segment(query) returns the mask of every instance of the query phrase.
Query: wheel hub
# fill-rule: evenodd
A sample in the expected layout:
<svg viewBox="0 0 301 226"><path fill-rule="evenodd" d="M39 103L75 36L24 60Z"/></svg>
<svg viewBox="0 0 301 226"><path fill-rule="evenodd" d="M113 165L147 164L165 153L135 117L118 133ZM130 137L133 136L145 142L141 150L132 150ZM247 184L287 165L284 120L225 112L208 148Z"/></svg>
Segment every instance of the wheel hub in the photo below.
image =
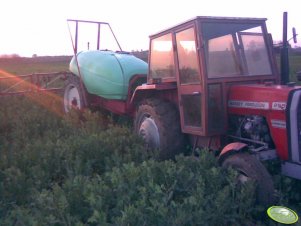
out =
<svg viewBox="0 0 301 226"><path fill-rule="evenodd" d="M159 148L160 146L160 141L158 128L155 122L152 118L146 117L141 124L139 131L139 135L141 135L145 141L148 146L152 148Z"/></svg>
<svg viewBox="0 0 301 226"><path fill-rule="evenodd" d="M71 108L81 108L80 96L79 91L76 86L70 85L66 90L64 96L64 103L65 111L68 112L69 112Z"/></svg>
<svg viewBox="0 0 301 226"><path fill-rule="evenodd" d="M77 100L74 96L73 99L71 102L71 104L73 107L77 107L78 103L77 105Z"/></svg>

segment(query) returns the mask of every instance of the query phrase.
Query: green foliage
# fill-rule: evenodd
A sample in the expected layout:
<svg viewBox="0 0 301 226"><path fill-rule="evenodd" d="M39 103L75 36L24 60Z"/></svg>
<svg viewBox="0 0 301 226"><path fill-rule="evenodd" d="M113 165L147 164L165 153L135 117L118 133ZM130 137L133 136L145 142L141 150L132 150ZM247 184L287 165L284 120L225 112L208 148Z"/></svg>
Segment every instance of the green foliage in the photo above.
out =
<svg viewBox="0 0 301 226"><path fill-rule="evenodd" d="M237 189L232 180L235 175L230 173L230 178L227 173L216 167L212 156L204 153L202 157L205 161L179 156L176 162L171 161L159 162L152 160L145 161L140 164L127 163L120 167L116 167L101 175L96 175L92 177L79 175L75 177L66 179L62 185L54 184L51 188L36 194L29 210L22 211L23 215L20 220L36 222L40 225L130 225L231 225L242 225L250 219L253 202L250 198L254 192L251 184ZM19 216L20 208L15 208L9 215L8 219Z"/></svg>
<svg viewBox="0 0 301 226"><path fill-rule="evenodd" d="M132 129L127 126L116 125L111 117L103 113L87 111L73 111L63 117L54 111L50 111L42 106L25 97L0 98L0 225L128 225L245 225L250 224L264 225L268 220L260 214L266 211L254 204L254 184L250 183L240 185L236 183L237 173L231 170L225 171L218 166L214 155L204 150L200 152L198 158L187 156L177 156L175 161L156 161L145 151L142 141L132 133ZM294 189L297 182L279 177L275 171L275 178L281 185L282 203L300 202L300 197Z"/></svg>
<svg viewBox="0 0 301 226"><path fill-rule="evenodd" d="M78 175L87 175L100 174L113 167L120 165L124 162L140 161L145 156L141 150L143 146L140 140L132 135L129 129L122 127L117 127L110 126L110 120L96 113L86 112L73 112L65 118L60 118L45 109L34 104L24 97L19 97L15 98L10 98L10 103L1 98L1 107L0 114L1 118L0 143L0 218L11 206L18 205L23 205L31 202L33 198L31 195L42 190L51 188L55 183L62 184L65 179L71 177Z"/></svg>
<svg viewBox="0 0 301 226"><path fill-rule="evenodd" d="M290 69L290 81L298 82L300 85L300 83L301 82L297 81L297 76L296 78L297 72L301 71L301 55L293 55L295 56L291 56L289 57Z"/></svg>
<svg viewBox="0 0 301 226"><path fill-rule="evenodd" d="M290 68L289 71L289 81L293 82L297 82L298 85L300 85L300 83L297 79L296 74L297 76L297 72L301 71L301 55L299 54L293 53L292 50L290 50L289 55L289 64ZM280 63L280 54L277 54L276 56L277 64L279 72L279 73L281 72Z"/></svg>
<svg viewBox="0 0 301 226"><path fill-rule="evenodd" d="M0 211L1 225L140 225L184 225L199 224L209 221L215 224L232 223L239 223L251 216L250 208L253 203L252 199L246 198L246 194L251 195L252 189L246 193L250 186L239 188L234 185L230 174L223 172L216 164L214 157L204 152L199 159L180 156L174 161L159 162L150 159L140 139L134 135L128 127L115 125L111 118L99 113L73 111L63 118L24 97L1 98L0 121Z"/></svg>

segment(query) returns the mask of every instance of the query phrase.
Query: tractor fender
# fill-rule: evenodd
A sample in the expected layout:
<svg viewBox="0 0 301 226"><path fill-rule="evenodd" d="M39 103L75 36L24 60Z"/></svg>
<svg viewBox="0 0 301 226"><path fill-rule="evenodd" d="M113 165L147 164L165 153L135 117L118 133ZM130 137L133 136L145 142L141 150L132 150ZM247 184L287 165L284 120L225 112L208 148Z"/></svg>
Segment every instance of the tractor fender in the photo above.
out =
<svg viewBox="0 0 301 226"><path fill-rule="evenodd" d="M229 144L224 147L219 155L218 159L218 163L221 165L227 156L243 151L248 145L244 143L238 142L234 142Z"/></svg>
<svg viewBox="0 0 301 226"><path fill-rule="evenodd" d="M171 96L171 100L173 96L172 94L174 94L175 97L177 95L175 91L177 87L175 84L171 84L167 83L169 84L143 84L139 86L137 86L133 94L130 98L130 104L132 105L135 103L137 103L144 99L152 97L160 96L161 99L168 99L170 98L167 98ZM167 94L169 90L170 95L168 95Z"/></svg>

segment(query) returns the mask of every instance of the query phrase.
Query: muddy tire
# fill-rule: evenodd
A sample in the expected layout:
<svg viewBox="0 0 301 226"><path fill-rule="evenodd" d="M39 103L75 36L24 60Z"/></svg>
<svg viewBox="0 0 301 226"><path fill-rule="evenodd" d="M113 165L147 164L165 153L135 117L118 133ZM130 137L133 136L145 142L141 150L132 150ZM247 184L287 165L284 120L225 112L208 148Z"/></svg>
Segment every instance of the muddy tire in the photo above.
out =
<svg viewBox="0 0 301 226"><path fill-rule="evenodd" d="M266 169L258 159L254 156L247 153L237 153L227 157L222 164L223 167L228 168L230 167L239 172L238 179L241 183L243 183L248 180L254 180L256 184L256 200L260 205L268 206L276 203L276 198L275 191L272 179L270 175Z"/></svg>
<svg viewBox="0 0 301 226"><path fill-rule="evenodd" d="M144 140L148 149L159 149L159 159L166 159L171 158L182 151L183 151L184 137L181 131L179 113L175 106L171 103L156 99L147 99L141 103L138 108L135 115L134 127L136 134L140 135Z"/></svg>
<svg viewBox="0 0 301 226"><path fill-rule="evenodd" d="M72 108L81 110L85 108L87 106L86 105L84 101L84 95L87 95L86 90L81 88L80 81L79 77L74 75L70 75L72 76L68 76L64 87L63 100L63 109L65 113L68 113Z"/></svg>

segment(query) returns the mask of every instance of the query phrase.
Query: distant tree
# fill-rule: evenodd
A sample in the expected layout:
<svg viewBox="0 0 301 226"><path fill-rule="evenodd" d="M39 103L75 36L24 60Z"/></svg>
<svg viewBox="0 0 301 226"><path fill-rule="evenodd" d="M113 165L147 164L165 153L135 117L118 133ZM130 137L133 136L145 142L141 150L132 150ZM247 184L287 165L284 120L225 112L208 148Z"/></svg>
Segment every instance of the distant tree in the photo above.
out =
<svg viewBox="0 0 301 226"><path fill-rule="evenodd" d="M16 54L2 54L1 56L0 54L0 58L20 58L20 55Z"/></svg>
<svg viewBox="0 0 301 226"><path fill-rule="evenodd" d="M11 58L20 58L20 55L16 54L11 54Z"/></svg>

